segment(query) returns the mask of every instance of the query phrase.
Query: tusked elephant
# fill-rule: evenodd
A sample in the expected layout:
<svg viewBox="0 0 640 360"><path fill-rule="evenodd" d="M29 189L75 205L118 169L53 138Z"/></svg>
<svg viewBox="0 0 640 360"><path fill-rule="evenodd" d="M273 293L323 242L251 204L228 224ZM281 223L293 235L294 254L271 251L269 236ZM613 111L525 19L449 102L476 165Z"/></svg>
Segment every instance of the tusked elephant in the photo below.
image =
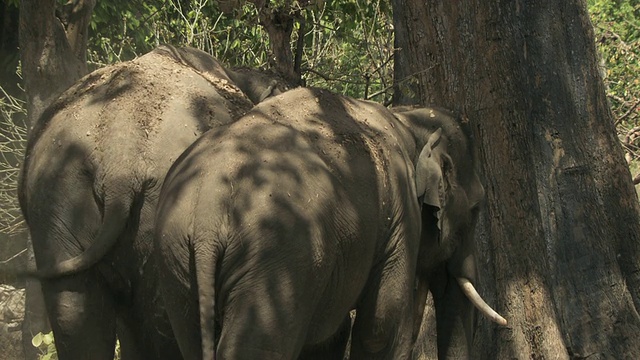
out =
<svg viewBox="0 0 640 360"><path fill-rule="evenodd" d="M19 187L20 204L32 238L37 268L31 275L41 279L46 306L53 330L60 359L113 359L116 331L121 344L122 359L180 358L179 352L157 292L155 264L150 260L153 244L154 219L158 195L166 173L173 162L197 137L212 127L230 123L245 113L258 101L281 92L281 83L256 71L239 73L226 69L208 54L194 48L175 48L166 44L136 59L99 69L84 77L64 93L43 113L28 140L25 161Z"/></svg>
<svg viewBox="0 0 640 360"><path fill-rule="evenodd" d="M416 166L416 186L421 206L422 231L418 256L417 277L414 292L414 340L418 335L423 319L423 314L428 292L432 292L436 308L437 351L439 359L454 358L470 358L475 316L474 306L489 319L500 325L507 325L506 320L485 303L473 285L476 279L475 245L473 235L478 213L484 197L484 190L475 171L474 156L467 127L460 122L451 121L452 114L443 109L422 110L402 107L393 109L395 116L409 118L411 123L420 123L422 118L426 116L447 119L440 124L440 128L430 136L428 145L421 150Z"/></svg>
<svg viewBox="0 0 640 360"><path fill-rule="evenodd" d="M160 289L184 359L283 359L310 358L341 359L349 329L349 311L356 310L349 356L353 359L409 359L414 341L414 325L423 310L416 303L415 283L430 254L423 254L421 202L427 203L423 210L436 215L443 230L442 241L449 240L455 226L471 224L473 209L483 199L483 189L473 169L468 141L456 120L444 112L426 108L394 113L375 103L355 100L318 89L298 88L260 103L235 123L208 131L182 154L168 172L160 196L156 221L156 256L160 265ZM461 266L459 277L465 279L465 266Z"/></svg>

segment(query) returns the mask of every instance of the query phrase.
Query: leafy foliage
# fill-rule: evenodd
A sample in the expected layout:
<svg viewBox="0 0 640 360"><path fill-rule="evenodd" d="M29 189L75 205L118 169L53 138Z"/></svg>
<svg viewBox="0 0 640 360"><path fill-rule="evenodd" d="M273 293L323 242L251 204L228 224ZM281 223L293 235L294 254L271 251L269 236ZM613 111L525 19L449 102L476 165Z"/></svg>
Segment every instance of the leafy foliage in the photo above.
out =
<svg viewBox="0 0 640 360"><path fill-rule="evenodd" d="M89 58L94 68L112 63L131 59L163 43L192 46L208 52L230 66L247 66L257 68L266 68L271 60L268 35L259 24L257 9L251 2L237 1L229 13L223 13L220 7L229 6L228 1L184 0L159 0L154 2L126 1L98 2L95 7L90 29ZM389 0L377 0L372 2L360 0L317 2L299 11L306 25L303 29L304 43L302 65L308 85L320 86L355 97L370 97L372 93L380 92L379 101L390 97L393 69L393 27ZM296 44L300 26L298 22L292 41L292 48Z"/></svg>
<svg viewBox="0 0 640 360"><path fill-rule="evenodd" d="M50 332L46 334L40 333L36 334L32 339L32 345L40 351L39 360L57 360L58 358L53 332ZM117 341L114 356L114 360L119 360L121 359L119 343Z"/></svg>
<svg viewBox="0 0 640 360"><path fill-rule="evenodd" d="M208 52L232 66L240 65L258 67L265 66L268 40L265 32L258 26L255 8L247 3L238 11L236 16L224 16L217 6L217 2L202 0L158 0L154 2L127 1L97 2L91 22L89 46L90 60L96 67L116 62L128 60L147 52L159 45L164 43L182 46L186 45L198 48Z"/></svg>
<svg viewBox="0 0 640 360"><path fill-rule="evenodd" d="M55 347L53 334L54 333L50 332L46 334L39 333L34 336L32 340L32 345L37 348L38 348L41 353L39 356L39 360L58 360L57 352Z"/></svg>
<svg viewBox="0 0 640 360"><path fill-rule="evenodd" d="M306 33L303 68L308 71L307 83L358 98L371 98L384 102L390 100L393 77L393 28L390 4L388 0L379 0L368 2L356 0L326 2L324 7L316 11L307 11L307 22L313 27Z"/></svg>
<svg viewBox="0 0 640 360"><path fill-rule="evenodd" d="M627 152L627 161L637 160L640 155L640 15L640 0L588 0L589 8L596 36L596 41L602 57L603 76L607 89L607 94L616 123L620 139ZM638 166L632 163L632 170L637 170Z"/></svg>

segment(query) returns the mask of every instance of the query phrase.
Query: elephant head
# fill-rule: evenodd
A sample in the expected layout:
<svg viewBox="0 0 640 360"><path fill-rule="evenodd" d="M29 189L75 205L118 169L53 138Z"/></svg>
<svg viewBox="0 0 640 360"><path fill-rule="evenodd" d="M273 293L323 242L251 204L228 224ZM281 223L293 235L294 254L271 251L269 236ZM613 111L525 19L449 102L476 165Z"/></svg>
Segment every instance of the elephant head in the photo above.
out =
<svg viewBox="0 0 640 360"><path fill-rule="evenodd" d="M428 108L412 109L402 108L395 110L395 116L415 131L414 136L419 150L415 159L415 185L417 197L421 207L422 227L418 272L417 301L417 321L414 327L414 336L417 336L427 294L430 289L433 293L436 283L457 283L460 296L464 295L479 311L497 324L506 325L506 320L496 312L480 297L473 284L476 279L475 247L473 234L479 208L484 199L484 189L475 170L474 157L470 133L463 123L454 119L453 115L441 109ZM469 315L463 320L468 345L472 336L473 320L472 311L466 311ZM435 271L444 265L448 279L434 279L444 273ZM441 338L440 329L442 324L438 324L439 343ZM463 303L468 303L463 299L456 299Z"/></svg>
<svg viewBox="0 0 640 360"><path fill-rule="evenodd" d="M227 74L231 79L247 96L255 104L257 104L269 97L278 95L286 91L289 87L286 83L274 74L270 75L263 71L245 68L238 68L233 70L227 69Z"/></svg>

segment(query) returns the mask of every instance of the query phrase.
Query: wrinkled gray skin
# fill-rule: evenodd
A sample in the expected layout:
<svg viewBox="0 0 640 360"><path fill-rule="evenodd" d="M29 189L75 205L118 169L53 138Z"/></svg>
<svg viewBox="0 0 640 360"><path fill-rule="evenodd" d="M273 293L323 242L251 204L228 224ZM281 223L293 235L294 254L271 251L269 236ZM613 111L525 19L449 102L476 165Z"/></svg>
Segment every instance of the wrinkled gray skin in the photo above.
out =
<svg viewBox="0 0 640 360"><path fill-rule="evenodd" d="M420 329L426 299L429 292L433 295L436 307L436 320L438 359L444 359L454 354L454 358L464 358L469 356L473 334L475 315L474 306L461 290L457 279L462 278L467 279L473 284L476 280L475 246L473 234L479 208L484 198L484 191L474 169L472 149L467 137L457 122L445 121L441 123L442 135L432 137L436 143L431 146L426 146L418 161L416 175L416 186L420 195L422 228L417 270L414 304L414 336L417 336ZM415 117L421 113L415 110L395 109L397 116ZM450 116L445 110L439 109L434 111L436 118ZM462 353L451 352L456 345Z"/></svg>
<svg viewBox="0 0 640 360"><path fill-rule="evenodd" d="M231 78L244 76L227 71L210 56L196 49L162 46L135 60L100 69L81 79L48 108L34 129L28 143L24 168L19 189L21 207L28 224L36 257L37 269L34 275L41 279L44 296L60 359L113 359L116 330L121 343L122 359L180 358L157 292L155 264L148 260L153 248L154 215L161 185L170 165L199 135L213 127L229 123L243 114L254 105L234 84ZM277 92L271 79L247 72L251 79L242 79L248 96L257 101Z"/></svg>
<svg viewBox="0 0 640 360"><path fill-rule="evenodd" d="M405 359L411 357L415 324L420 322L422 308L414 304L414 296L423 301L416 290L417 273L428 270L432 259L433 239L421 238L421 200L430 203L424 207L429 216L440 216L442 232L440 258L455 258L455 270L463 274L471 269L467 252L455 252L454 228L471 229L472 211L483 198L483 189L472 167L467 140L454 119L441 111L423 108L394 114L380 105L346 98L319 89L299 88L264 101L234 124L209 131L181 155L167 175L158 205L156 255L161 264L161 290L183 357L193 359L247 359L341 358L350 309L357 309L350 352L351 359Z"/></svg>

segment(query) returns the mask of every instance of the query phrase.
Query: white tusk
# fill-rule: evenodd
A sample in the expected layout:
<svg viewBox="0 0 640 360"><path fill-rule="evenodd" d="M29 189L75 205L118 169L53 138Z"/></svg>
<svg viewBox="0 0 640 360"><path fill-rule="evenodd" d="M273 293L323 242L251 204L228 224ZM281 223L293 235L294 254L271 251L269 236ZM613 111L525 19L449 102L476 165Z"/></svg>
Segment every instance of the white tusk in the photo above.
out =
<svg viewBox="0 0 640 360"><path fill-rule="evenodd" d="M507 325L507 320L505 319L488 305L482 298L478 293L471 282L467 278L461 277L456 278L459 285L463 292L471 302L480 312L491 320L500 325L505 326Z"/></svg>

